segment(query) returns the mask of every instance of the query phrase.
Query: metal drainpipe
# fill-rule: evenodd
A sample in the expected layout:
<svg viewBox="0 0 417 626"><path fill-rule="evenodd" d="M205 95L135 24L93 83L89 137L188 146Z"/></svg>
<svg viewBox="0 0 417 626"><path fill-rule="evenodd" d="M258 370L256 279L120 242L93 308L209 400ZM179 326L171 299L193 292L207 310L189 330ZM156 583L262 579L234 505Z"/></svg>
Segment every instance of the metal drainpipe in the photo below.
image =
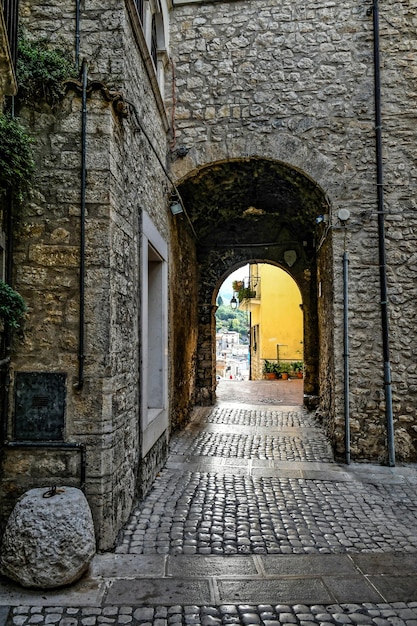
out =
<svg viewBox="0 0 417 626"><path fill-rule="evenodd" d="M249 312L249 380L252 380L252 314L253 313Z"/></svg>
<svg viewBox="0 0 417 626"><path fill-rule="evenodd" d="M374 42L375 119L376 153L377 177L378 224L380 277L381 313L384 369L385 406L388 448L388 462L390 467L395 466L395 448L393 418L391 375L389 337L388 305L385 236L383 177L382 144L381 119L381 95L380 72L379 25L379 13L378 0L373 0L372 10L373 20Z"/></svg>
<svg viewBox="0 0 417 626"><path fill-rule="evenodd" d="M76 69L78 72L79 68L79 62L80 40L80 0L76 0L76 15L75 38L75 63Z"/></svg>
<svg viewBox="0 0 417 626"><path fill-rule="evenodd" d="M10 366L11 338L10 330L6 329L4 340L4 357L0 369L1 381L3 386L2 411L3 416L2 431L2 441L7 440L8 408L9 410ZM13 261L12 257L13 251L13 199L10 192L8 195L8 209L6 219L6 256L5 281L8 285L12 285L12 277Z"/></svg>
<svg viewBox="0 0 417 626"><path fill-rule="evenodd" d="M344 323L343 327L344 333L344 405L345 427L345 456L346 464L350 465L350 416L349 393L349 346L348 323L348 276L349 256L348 252L345 251L343 255L343 314Z"/></svg>
<svg viewBox="0 0 417 626"><path fill-rule="evenodd" d="M85 356L84 352L85 342L85 227L86 205L86 137L87 115L87 75L88 67L85 58L82 64L82 117L81 142L82 146L81 159L81 193L80 216L80 246L79 289L80 293L79 300L79 305L80 309L79 316L79 338L78 361L79 363L77 389L82 390L84 383L84 364Z"/></svg>

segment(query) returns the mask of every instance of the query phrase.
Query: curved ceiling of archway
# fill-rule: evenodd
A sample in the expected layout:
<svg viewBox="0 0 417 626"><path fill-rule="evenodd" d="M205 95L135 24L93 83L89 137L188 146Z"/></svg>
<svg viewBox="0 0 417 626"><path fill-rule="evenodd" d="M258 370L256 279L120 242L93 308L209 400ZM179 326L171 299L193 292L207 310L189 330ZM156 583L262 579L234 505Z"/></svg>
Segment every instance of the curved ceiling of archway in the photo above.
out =
<svg viewBox="0 0 417 626"><path fill-rule="evenodd" d="M317 216L328 211L324 195L320 188L306 176L287 165L280 162L257 158L217 163L208 166L184 181L178 187L182 198L199 240L207 245L223 245L263 243L285 239L298 241L311 239Z"/></svg>

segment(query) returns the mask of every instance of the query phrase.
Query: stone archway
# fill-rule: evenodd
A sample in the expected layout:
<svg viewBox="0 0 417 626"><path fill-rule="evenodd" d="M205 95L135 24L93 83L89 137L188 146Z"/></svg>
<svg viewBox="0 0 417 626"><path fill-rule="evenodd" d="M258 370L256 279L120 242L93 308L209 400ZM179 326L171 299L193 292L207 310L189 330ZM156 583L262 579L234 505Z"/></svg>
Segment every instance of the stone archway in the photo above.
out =
<svg viewBox="0 0 417 626"><path fill-rule="evenodd" d="M288 269L298 260L295 250L290 250L286 255L287 267L281 266L274 262L260 258L254 259L242 266L234 267L226 276L222 277L218 293L213 293L216 304L220 306L219 297L222 307L216 309L216 376L218 385L218 375L223 369L218 365L230 356L233 362L242 360L237 369L237 374L242 369L246 370L248 380L255 381L263 380L265 361L288 366L304 361L304 350L305 334L310 340L310 333L304 333L304 304L300 288ZM220 337L226 329L238 332L240 336L236 354L223 353L223 349L233 347L234 339ZM311 375L311 367L309 367L306 387L310 393L314 390L315 382ZM238 327L234 328L235 321L228 317L235 315L234 308L238 308L241 315L236 320ZM246 347L246 333L248 353L243 362L243 353ZM240 286L242 282L244 291L239 292ZM232 292L233 285L239 289ZM232 297L236 303L232 305ZM305 380L303 376L303 389Z"/></svg>
<svg viewBox="0 0 417 626"><path fill-rule="evenodd" d="M230 271L249 262L270 263L285 268L284 255L287 249L284 243L275 245L262 248L253 248L249 245L238 249L229 251L226 255L222 250L213 251L208 256L200 261L200 275L205 277L200 281L199 304L199 319L198 358L200 363L204 363L204 368L200 368L197 384L198 393L197 400L199 404L213 404L215 397L215 356L214 351L216 296L218 287ZM293 270L289 272L299 286L303 303L304 349L305 374L304 385L306 395L318 395L319 389L319 374L318 370L319 350L316 286L317 267L314 262L310 263L296 246L292 245L290 249L300 254Z"/></svg>
<svg viewBox="0 0 417 626"><path fill-rule="evenodd" d="M324 250L324 245L317 254L317 243L323 223L317 226L316 217L330 213L328 203L321 188L303 173L285 163L256 157L212 163L193 173L177 185L197 236L197 256L199 275L198 301L199 317L197 360L196 403L206 405L212 404L215 399L215 299L219 286L224 278L232 269L251 261L270 262L286 269L299 286L303 302L304 328L305 392L313 396L321 393L319 361L331 359L331 340L322 340L318 320L318 276L325 276L328 284L332 274L326 271L326 262L321 260ZM332 292L331 284L326 286L327 294ZM321 342L326 347L325 351L320 352Z"/></svg>

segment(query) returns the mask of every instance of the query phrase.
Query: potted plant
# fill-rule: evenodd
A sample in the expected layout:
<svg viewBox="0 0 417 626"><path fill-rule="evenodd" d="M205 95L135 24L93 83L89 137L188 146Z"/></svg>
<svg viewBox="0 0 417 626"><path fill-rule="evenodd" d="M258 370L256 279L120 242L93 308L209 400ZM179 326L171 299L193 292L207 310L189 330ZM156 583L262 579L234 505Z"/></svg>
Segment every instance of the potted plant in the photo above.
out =
<svg viewBox="0 0 417 626"><path fill-rule="evenodd" d="M232 282L232 288L234 292L238 292L242 289L244 288L244 282L241 280L236 280Z"/></svg>
<svg viewBox="0 0 417 626"><path fill-rule="evenodd" d="M283 380L287 380L289 376L290 370L290 365L286 363L282 363L284 364L280 364L281 377Z"/></svg>
<svg viewBox="0 0 417 626"><path fill-rule="evenodd" d="M292 371L293 371L297 378L303 378L303 362L299 361L300 362L295 362L291 364Z"/></svg>
<svg viewBox="0 0 417 626"><path fill-rule="evenodd" d="M256 297L256 291L248 287L241 287L243 288L239 289L238 294L239 302Z"/></svg>
<svg viewBox="0 0 417 626"><path fill-rule="evenodd" d="M276 364L273 362L268 360L264 360L263 367L263 372L265 376L266 379L275 379L276 377L276 373L275 368Z"/></svg>
<svg viewBox="0 0 417 626"><path fill-rule="evenodd" d="M277 379L281 378L282 369L281 368L281 364L277 362L273 364L274 368L274 371Z"/></svg>

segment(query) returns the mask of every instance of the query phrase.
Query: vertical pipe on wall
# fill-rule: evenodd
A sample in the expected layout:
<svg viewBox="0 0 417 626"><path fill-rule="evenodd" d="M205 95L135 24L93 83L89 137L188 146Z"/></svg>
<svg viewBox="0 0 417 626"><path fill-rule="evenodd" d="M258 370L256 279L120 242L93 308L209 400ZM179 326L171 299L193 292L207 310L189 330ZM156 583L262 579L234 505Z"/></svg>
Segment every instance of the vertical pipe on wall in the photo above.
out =
<svg viewBox="0 0 417 626"><path fill-rule="evenodd" d="M381 95L380 72L379 25L379 13L378 0L373 0L372 10L373 20L374 42L375 120L376 152L377 180L378 220L380 283L381 309L384 373L385 407L388 449L388 462L390 466L395 466L395 449L392 402L392 394L389 337L388 305L385 236L385 218L383 183L382 139L381 124Z"/></svg>
<svg viewBox="0 0 417 626"><path fill-rule="evenodd" d="M79 337L78 360L79 364L77 389L81 390L84 383L84 364L85 356L84 352L85 340L85 242L85 227L86 205L86 157L87 149L86 145L87 127L87 77L88 67L85 58L82 64L82 112L81 145L81 190L80 213L80 256L79 279Z"/></svg>
<svg viewBox="0 0 417 626"><path fill-rule="evenodd" d="M76 14L75 37L75 62L76 70L79 71L79 62L80 40L80 4L81 0L76 0Z"/></svg>
<svg viewBox="0 0 417 626"><path fill-rule="evenodd" d="M2 419L2 441L7 440L8 428L9 393L10 387L10 364L11 342L11 333L9 328L5 329L3 340L0 370L1 403ZM5 275L5 281L8 285L12 285L13 255L13 199L12 195L9 191L6 198L7 209L6 212L6 226Z"/></svg>
<svg viewBox="0 0 417 626"><path fill-rule="evenodd" d="M249 312L249 321L248 319L249 327L249 337L248 335L249 343L249 380L252 380L252 328L252 314L253 313Z"/></svg>
<svg viewBox="0 0 417 626"><path fill-rule="evenodd" d="M348 276L349 256L348 252L345 251L343 255L343 312L344 350L344 406L345 428L345 456L346 464L350 464L350 416L349 393L349 347L348 324L348 307L349 303L348 298Z"/></svg>

